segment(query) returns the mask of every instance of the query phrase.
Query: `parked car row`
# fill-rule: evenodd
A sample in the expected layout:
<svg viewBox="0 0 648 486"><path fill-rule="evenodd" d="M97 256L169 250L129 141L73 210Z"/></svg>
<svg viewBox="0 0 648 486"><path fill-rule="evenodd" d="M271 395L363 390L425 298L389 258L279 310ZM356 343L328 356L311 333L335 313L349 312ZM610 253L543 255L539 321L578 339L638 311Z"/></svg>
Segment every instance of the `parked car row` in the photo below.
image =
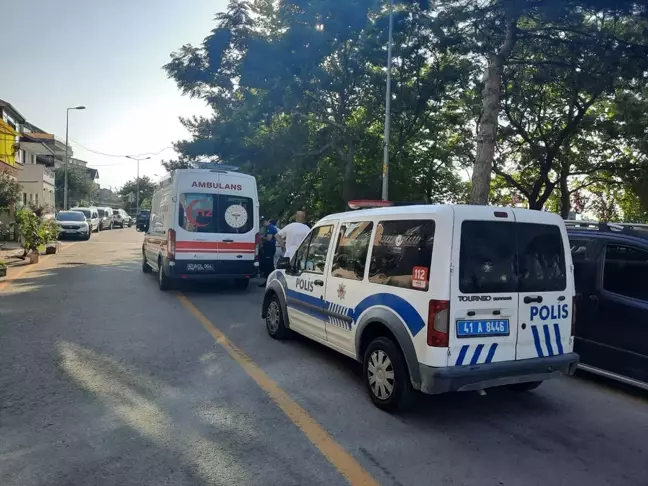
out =
<svg viewBox="0 0 648 486"><path fill-rule="evenodd" d="M99 232L105 230L111 230L115 227L123 228L132 226L133 222L133 218L123 209L115 209L108 207L102 207L89 206L85 207L74 207L67 211L60 211L56 216L60 229L60 236L79 237L89 240L93 232Z"/></svg>

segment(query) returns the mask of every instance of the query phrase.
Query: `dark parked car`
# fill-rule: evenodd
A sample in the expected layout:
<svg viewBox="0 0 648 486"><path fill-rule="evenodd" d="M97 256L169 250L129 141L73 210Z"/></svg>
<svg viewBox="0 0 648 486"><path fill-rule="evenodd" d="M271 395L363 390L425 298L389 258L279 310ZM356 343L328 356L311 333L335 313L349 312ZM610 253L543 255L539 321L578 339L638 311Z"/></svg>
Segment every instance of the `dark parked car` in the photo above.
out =
<svg viewBox="0 0 648 486"><path fill-rule="evenodd" d="M150 215L150 210L140 210L140 211L136 218L136 229L139 231L146 231L148 230Z"/></svg>
<svg viewBox="0 0 648 486"><path fill-rule="evenodd" d="M576 306L575 350L580 356L582 369L648 390L648 225L574 222L567 222L568 231L575 274Z"/></svg>

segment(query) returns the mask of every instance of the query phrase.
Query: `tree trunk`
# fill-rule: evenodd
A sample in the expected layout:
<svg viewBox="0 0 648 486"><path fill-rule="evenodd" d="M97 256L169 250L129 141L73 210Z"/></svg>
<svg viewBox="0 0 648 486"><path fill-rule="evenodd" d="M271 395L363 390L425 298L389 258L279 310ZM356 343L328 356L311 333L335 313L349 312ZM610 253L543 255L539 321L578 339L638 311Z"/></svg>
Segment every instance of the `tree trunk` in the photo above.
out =
<svg viewBox="0 0 648 486"><path fill-rule="evenodd" d="M501 84L504 65L512 49L516 39L517 19L508 23L505 41L500 50L489 58L484 83L484 88L482 92L482 113L477 136L477 152L473 170L470 204L487 205L489 199L491 175L497 137L498 120L500 109L500 102Z"/></svg>
<svg viewBox="0 0 648 486"><path fill-rule="evenodd" d="M571 202L569 189L568 184L567 175L562 173L561 173L559 182L560 186L560 214L563 219L568 219L571 208Z"/></svg>
<svg viewBox="0 0 648 486"><path fill-rule="evenodd" d="M354 150L352 142L349 141L344 156L343 188L342 195L345 206L354 196L354 181L355 169Z"/></svg>

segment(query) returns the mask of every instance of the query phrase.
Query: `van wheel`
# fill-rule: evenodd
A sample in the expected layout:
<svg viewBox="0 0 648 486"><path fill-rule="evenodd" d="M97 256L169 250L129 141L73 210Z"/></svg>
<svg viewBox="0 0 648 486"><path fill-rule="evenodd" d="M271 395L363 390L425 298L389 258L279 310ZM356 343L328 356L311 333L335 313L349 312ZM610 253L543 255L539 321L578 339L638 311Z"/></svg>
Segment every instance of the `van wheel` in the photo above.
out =
<svg viewBox="0 0 648 486"><path fill-rule="evenodd" d="M508 389L518 392L525 392L533 390L539 387L542 383L542 381L536 381L532 382L529 382L507 385Z"/></svg>
<svg viewBox="0 0 648 486"><path fill-rule="evenodd" d="M363 374L366 387L372 401L379 408L389 412L404 411L411 407L415 400L415 391L412 387L408 369L403 355L400 349L391 339L384 337L378 337L370 343L365 352L363 360Z"/></svg>
<svg viewBox="0 0 648 486"><path fill-rule="evenodd" d="M285 340L290 337L291 331L286 327L280 302L277 296L275 294L270 300L266 313L265 321L268 334L274 339L279 340Z"/></svg>
<svg viewBox="0 0 648 486"><path fill-rule="evenodd" d="M144 253L142 253L142 272L146 274L147 273L151 273L152 269L147 262L147 261L146 257Z"/></svg>
<svg viewBox="0 0 648 486"><path fill-rule="evenodd" d="M171 286L170 283L170 279L165 275L163 263L160 258L158 261L158 282L160 291L165 291L169 290Z"/></svg>

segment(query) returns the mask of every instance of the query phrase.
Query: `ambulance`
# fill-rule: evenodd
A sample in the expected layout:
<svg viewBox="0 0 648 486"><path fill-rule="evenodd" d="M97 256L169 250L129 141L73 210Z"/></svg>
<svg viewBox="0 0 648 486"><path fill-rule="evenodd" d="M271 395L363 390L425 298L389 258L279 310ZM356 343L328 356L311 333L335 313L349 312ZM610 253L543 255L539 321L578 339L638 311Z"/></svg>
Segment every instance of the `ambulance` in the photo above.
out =
<svg viewBox="0 0 648 486"><path fill-rule="evenodd" d="M250 278L257 272L258 262L257 252L259 236L259 206L256 179L252 176L216 167L208 168L176 170L160 182L160 187L152 199L149 227L142 248L142 272L147 273L156 272L160 290L166 290L179 281L198 280L202 281L231 280L240 289L247 288Z"/></svg>
<svg viewBox="0 0 648 486"><path fill-rule="evenodd" d="M359 210L327 216L316 224L291 259L281 259L268 280L261 314L270 337L283 340L297 332L356 360L363 364L363 382L374 405L391 412L410 406L417 391L430 394L460 391L478 391L503 386L519 391L533 390L546 380L574 373L580 358L573 352L574 280L571 253L564 222L557 214L522 209L459 205L413 205Z"/></svg>

